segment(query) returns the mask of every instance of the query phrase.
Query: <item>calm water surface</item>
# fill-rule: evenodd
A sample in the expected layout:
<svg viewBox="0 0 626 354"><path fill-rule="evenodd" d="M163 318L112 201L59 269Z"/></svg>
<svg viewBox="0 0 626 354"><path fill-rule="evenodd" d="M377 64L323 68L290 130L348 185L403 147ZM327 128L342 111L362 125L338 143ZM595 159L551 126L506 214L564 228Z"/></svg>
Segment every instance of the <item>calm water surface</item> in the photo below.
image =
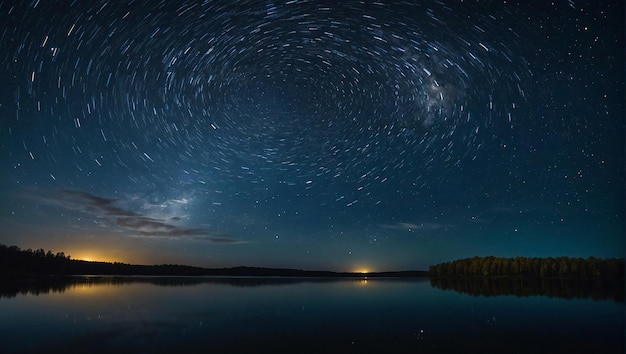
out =
<svg viewBox="0 0 626 354"><path fill-rule="evenodd" d="M458 353L624 353L624 304L612 300L564 299L539 296L474 296L433 288L428 280L359 279L345 280L276 279L91 278L62 285L33 286L13 293L4 291L0 300L0 353L171 353L175 352L250 353Z"/></svg>

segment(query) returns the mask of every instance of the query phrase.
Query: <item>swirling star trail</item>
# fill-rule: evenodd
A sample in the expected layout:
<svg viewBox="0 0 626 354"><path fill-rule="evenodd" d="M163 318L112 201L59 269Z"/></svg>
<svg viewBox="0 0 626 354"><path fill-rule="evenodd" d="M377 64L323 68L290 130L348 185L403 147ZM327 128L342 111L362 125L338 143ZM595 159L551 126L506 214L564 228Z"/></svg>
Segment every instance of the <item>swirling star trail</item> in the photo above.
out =
<svg viewBox="0 0 626 354"><path fill-rule="evenodd" d="M623 250L624 183L623 172L623 23L618 2L557 1L552 4L463 1L380 1L239 1L87 1L0 1L1 149L2 243L61 250L78 257L83 253L135 263L182 263L205 266L259 265L325 269L422 269L432 262L473 255L528 256L616 256Z"/></svg>

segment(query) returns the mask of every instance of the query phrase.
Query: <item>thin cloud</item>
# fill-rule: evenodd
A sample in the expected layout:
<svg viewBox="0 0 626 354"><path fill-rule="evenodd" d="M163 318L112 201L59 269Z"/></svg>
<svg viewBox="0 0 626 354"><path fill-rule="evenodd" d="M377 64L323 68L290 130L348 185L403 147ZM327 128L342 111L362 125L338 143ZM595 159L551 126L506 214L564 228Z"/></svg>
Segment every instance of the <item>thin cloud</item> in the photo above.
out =
<svg viewBox="0 0 626 354"><path fill-rule="evenodd" d="M163 219L153 218L118 206L119 199L105 198L87 192L76 190L63 189L59 190L37 190L32 197L49 205L58 206L70 210L77 211L110 221L115 226L122 229L131 236L179 239L184 238L216 243L242 243L235 239L220 231L203 228L189 228L176 225L169 222L181 221L181 217L174 216Z"/></svg>
<svg viewBox="0 0 626 354"><path fill-rule="evenodd" d="M118 226L135 229L146 229L144 228L159 230L159 229L172 230L176 229L177 227L173 225L169 224L157 219L148 218L144 217L118 217L116 221Z"/></svg>
<svg viewBox="0 0 626 354"><path fill-rule="evenodd" d="M86 192L75 190L62 189L57 191L59 196L66 202L72 204L79 208L82 206L89 210L94 210L105 216L117 216L140 217L141 215L131 211L118 207L113 204L118 200L116 199L110 199L97 196Z"/></svg>
<svg viewBox="0 0 626 354"><path fill-rule="evenodd" d="M226 243L230 244L237 243L244 243L240 241L226 236L214 236L214 234L221 234L219 232L203 229L195 229L191 228L187 229L183 228L175 228L177 229L165 230L140 230L135 232L133 236L143 237L166 238L171 238L176 239L183 237L201 241L205 241L215 243Z"/></svg>
<svg viewBox="0 0 626 354"><path fill-rule="evenodd" d="M415 223L399 222L392 224L381 224L380 226L384 228L396 230L410 231L417 230L436 230L442 228L443 226L442 224L425 222Z"/></svg>

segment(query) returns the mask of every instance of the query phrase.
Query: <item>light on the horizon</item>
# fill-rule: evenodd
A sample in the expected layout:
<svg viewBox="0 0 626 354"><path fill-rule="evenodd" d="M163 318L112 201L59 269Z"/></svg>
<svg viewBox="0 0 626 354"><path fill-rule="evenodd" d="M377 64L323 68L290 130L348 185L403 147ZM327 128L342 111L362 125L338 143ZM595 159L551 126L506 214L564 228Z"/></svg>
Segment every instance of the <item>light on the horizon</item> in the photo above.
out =
<svg viewBox="0 0 626 354"><path fill-rule="evenodd" d="M112 262L111 260L106 257L90 252L78 252L76 256L72 255L71 258L75 260L85 261L90 262Z"/></svg>
<svg viewBox="0 0 626 354"><path fill-rule="evenodd" d="M111 263L118 262L139 264L141 260L133 259L129 260L126 252L118 249L110 249L106 247L99 247L96 245L90 245L92 246L66 247L65 253L70 255L71 259L90 262L104 262Z"/></svg>
<svg viewBox="0 0 626 354"><path fill-rule="evenodd" d="M73 258L76 260L90 262L103 262L103 261L94 257L88 256L82 256L84 257L79 257Z"/></svg>

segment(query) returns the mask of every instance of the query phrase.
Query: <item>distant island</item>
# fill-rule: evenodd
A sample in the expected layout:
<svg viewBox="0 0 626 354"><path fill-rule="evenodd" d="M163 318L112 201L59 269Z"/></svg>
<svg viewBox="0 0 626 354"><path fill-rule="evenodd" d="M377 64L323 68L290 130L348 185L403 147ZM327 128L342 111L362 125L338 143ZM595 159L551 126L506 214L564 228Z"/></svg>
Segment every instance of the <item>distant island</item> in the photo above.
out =
<svg viewBox="0 0 626 354"><path fill-rule="evenodd" d="M539 278L574 278L597 279L624 279L624 258L612 258L606 259L593 257L585 258L555 257L539 258L520 257L508 258L490 256L488 257L475 257L456 260L430 266L428 272L430 277L516 277Z"/></svg>
<svg viewBox="0 0 626 354"><path fill-rule="evenodd" d="M501 296L512 295L520 297L533 296L543 296L573 299L613 300L620 303L624 303L624 258L605 259L592 257L586 258L553 257L541 258L531 258L525 257L505 258L489 256L491 257L473 257L433 265L429 268L430 286L444 290L450 290L474 296Z"/></svg>
<svg viewBox="0 0 626 354"><path fill-rule="evenodd" d="M22 250L17 246L7 246L0 243L0 276L18 277L46 275L94 275L183 276L266 277L365 277L428 277L428 271L367 272L369 273L349 272L319 271L293 269L254 267L242 266L227 268L206 268L175 264L145 265L77 260L72 259L63 252L55 253L41 249L35 250Z"/></svg>

